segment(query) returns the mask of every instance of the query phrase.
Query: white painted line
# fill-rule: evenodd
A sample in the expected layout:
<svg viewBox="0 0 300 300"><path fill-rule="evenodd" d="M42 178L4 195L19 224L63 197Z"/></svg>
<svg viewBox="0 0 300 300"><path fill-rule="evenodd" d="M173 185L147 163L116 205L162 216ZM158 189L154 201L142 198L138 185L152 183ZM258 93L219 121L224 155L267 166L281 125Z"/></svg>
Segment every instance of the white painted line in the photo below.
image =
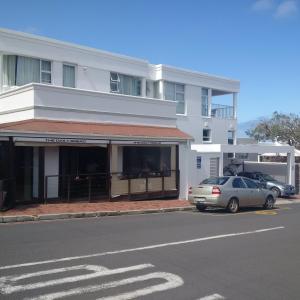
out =
<svg viewBox="0 0 300 300"><path fill-rule="evenodd" d="M65 291L58 292L47 294L32 298L24 298L29 300L52 300L75 295L80 295L86 293L97 292L106 289L112 289L121 286L127 285L138 282L141 282L154 279L162 279L166 280L166 282L148 287L125 293L117 295L100 298L97 300L126 300L133 299L138 297L152 294L156 292L163 291L175 288L181 286L184 282L181 277L174 274L163 272L155 272L150 274L127 278L122 280L109 282L98 285L93 285L72 289Z"/></svg>
<svg viewBox="0 0 300 300"><path fill-rule="evenodd" d="M81 281L110 275L126 273L127 272L145 269L145 268L154 267L152 264L142 264L129 267L113 269L108 269L104 267L100 266L90 265L83 265L63 268L53 269L32 273L29 273L17 276L12 276L0 277L0 294L10 294L15 292L19 292L52 286ZM39 277L45 275L67 272L73 271L74 270L87 270L93 272L89 274L73 276L45 281L38 282L30 284L22 285L13 285L13 283L23 279L35 277Z"/></svg>
<svg viewBox="0 0 300 300"><path fill-rule="evenodd" d="M206 237L188 240L167 243L157 244L141 247L118 250L105 252L79 256L67 257L58 259L54 259L42 261L33 262L4 266L0 267L0 271L1 270L16 268L40 265L52 263L62 262L96 257L100 257L110 255L126 253L141 251L153 249L186 244L196 243L209 240L221 239L226 238L238 236L248 235L262 233L277 230L284 229L284 226L280 226L274 227L250 231L233 233Z"/></svg>
<svg viewBox="0 0 300 300"><path fill-rule="evenodd" d="M222 300L227 299L221 295L217 294L211 294L213 295L206 296L199 299L197 300Z"/></svg>

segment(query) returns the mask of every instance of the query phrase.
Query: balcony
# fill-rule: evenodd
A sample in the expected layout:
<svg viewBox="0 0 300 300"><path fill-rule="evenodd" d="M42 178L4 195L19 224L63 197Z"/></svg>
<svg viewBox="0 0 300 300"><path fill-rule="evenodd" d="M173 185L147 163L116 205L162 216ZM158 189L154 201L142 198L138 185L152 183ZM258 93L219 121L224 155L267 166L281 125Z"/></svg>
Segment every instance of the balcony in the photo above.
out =
<svg viewBox="0 0 300 300"><path fill-rule="evenodd" d="M211 117L223 119L233 119L234 117L234 107L232 106L227 105L215 104L212 103L211 106Z"/></svg>
<svg viewBox="0 0 300 300"><path fill-rule="evenodd" d="M44 119L69 121L100 122L149 125L172 127L176 127L176 103L172 101L108 93L85 90L32 83L0 94L0 123L13 122L31 119Z"/></svg>

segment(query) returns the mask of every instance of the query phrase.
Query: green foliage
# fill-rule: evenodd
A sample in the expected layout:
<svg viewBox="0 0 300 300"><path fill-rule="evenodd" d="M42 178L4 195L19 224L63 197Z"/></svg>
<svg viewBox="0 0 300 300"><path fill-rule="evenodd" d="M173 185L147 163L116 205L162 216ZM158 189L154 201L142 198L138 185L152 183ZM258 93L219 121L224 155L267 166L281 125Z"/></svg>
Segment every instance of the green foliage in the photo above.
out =
<svg viewBox="0 0 300 300"><path fill-rule="evenodd" d="M292 114L285 114L279 113L275 111L270 119L266 119L259 122L255 128L246 131L247 135L259 141L265 141L269 140L287 143L292 146L299 148L300 146L300 116L296 114L290 113Z"/></svg>

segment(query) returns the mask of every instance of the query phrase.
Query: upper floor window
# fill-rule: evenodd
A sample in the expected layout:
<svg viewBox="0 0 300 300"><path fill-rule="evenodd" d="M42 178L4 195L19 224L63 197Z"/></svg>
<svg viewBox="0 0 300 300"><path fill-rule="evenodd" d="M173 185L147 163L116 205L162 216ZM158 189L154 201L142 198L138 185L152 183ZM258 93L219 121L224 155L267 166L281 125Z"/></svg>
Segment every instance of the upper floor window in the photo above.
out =
<svg viewBox="0 0 300 300"><path fill-rule="evenodd" d="M211 130L209 129L203 129L203 142L211 142Z"/></svg>
<svg viewBox="0 0 300 300"><path fill-rule="evenodd" d="M27 57L12 55L3 55L3 86L19 86L34 82L49 84L51 84L51 61Z"/></svg>
<svg viewBox="0 0 300 300"><path fill-rule="evenodd" d="M206 88L202 88L202 98L201 96L202 104L202 116L209 116L209 108L208 93L208 89Z"/></svg>
<svg viewBox="0 0 300 300"><path fill-rule="evenodd" d="M110 75L110 88L111 92L116 93L128 95L139 96L141 95L141 79L137 77L122 74L111 72Z"/></svg>
<svg viewBox="0 0 300 300"><path fill-rule="evenodd" d="M183 84L179 84L170 82L165 82L164 95L166 100L170 100L178 102L177 103L176 113L179 114L185 114L185 88Z"/></svg>
<svg viewBox="0 0 300 300"><path fill-rule="evenodd" d="M227 134L228 134L228 144L229 144L233 145L234 143L234 131L230 130L229 130Z"/></svg>
<svg viewBox="0 0 300 300"><path fill-rule="evenodd" d="M75 88L75 66L66 64L64 64L63 67L63 85L64 87L68 87Z"/></svg>

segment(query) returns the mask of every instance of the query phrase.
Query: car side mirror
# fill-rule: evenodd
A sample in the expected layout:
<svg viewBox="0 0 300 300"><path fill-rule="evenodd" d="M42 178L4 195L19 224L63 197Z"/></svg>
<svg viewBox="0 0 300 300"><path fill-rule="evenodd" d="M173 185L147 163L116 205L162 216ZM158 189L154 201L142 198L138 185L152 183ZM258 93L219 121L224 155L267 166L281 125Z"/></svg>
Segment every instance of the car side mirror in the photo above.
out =
<svg viewBox="0 0 300 300"><path fill-rule="evenodd" d="M266 188L266 185L262 182L261 181L258 185L260 189L262 189Z"/></svg>

